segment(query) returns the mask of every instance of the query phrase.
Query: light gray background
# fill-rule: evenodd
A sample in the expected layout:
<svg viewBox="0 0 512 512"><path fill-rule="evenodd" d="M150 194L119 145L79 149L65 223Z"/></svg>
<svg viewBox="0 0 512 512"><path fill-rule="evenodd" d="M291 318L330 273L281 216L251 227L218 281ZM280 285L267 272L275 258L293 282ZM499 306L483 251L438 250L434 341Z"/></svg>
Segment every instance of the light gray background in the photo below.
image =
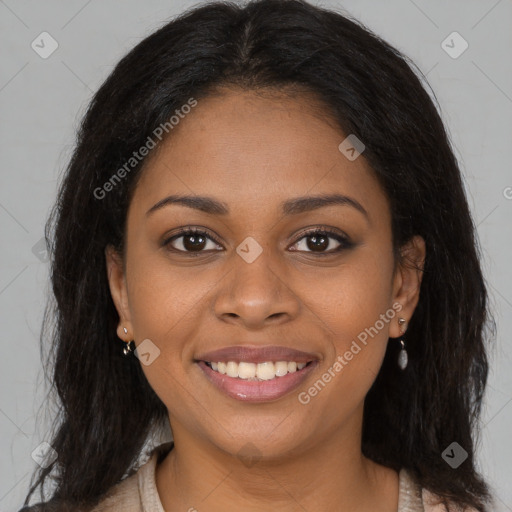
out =
<svg viewBox="0 0 512 512"><path fill-rule="evenodd" d="M0 84L0 137L1 155L0 222L1 229L0 300L1 321L0 478L0 511L15 511L22 504L35 463L30 453L44 440L48 417L37 416L47 387L43 381L38 341L47 288L48 264L33 248L42 238L44 223L55 197L57 182L72 151L76 127L90 99L116 63L132 47L174 15L199 2L181 0L107 1L90 0L54 1L0 0L1 65ZM324 1L321 6L343 8L413 59L427 77L437 97L465 177L467 192L483 250L484 266L498 329L497 344L491 355L492 368L483 419L485 424L479 449L482 470L496 492L499 511L512 510L512 443L510 439L512 412L511 336L512 324L511 220L512 212L511 134L512 130L512 70L510 58L512 46L512 0L451 1L397 0L382 2L366 0ZM60 46L48 59L42 59L31 47L31 43L42 31L48 31ZM455 30L470 44L464 54L453 60L440 45Z"/></svg>

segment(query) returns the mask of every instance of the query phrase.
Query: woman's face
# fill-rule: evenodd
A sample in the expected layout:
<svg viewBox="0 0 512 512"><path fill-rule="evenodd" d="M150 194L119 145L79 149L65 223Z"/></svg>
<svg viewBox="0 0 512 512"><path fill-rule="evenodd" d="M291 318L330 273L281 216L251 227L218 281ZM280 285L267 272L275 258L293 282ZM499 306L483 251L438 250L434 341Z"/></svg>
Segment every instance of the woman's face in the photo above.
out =
<svg viewBox="0 0 512 512"><path fill-rule="evenodd" d="M348 136L322 118L307 97L265 96L227 89L223 95L203 99L178 123L165 143L148 160L128 211L125 274L116 255L107 250L111 291L120 316L118 336L125 340L134 339L139 348L142 367L152 388L167 407L175 441L186 435L234 455L253 446L260 455L299 452L340 432L359 433L364 399L380 368L389 337L399 337L398 317L410 320L418 300L421 272L395 264L392 249L390 209L386 198L364 157L338 147ZM244 362L240 366L228 363L226 371L260 375L268 380L256 381L227 376L204 365L205 353L226 348L225 355L212 356L213 362ZM151 211L153 207L170 195L209 198L208 209L199 201L184 204L170 201ZM420 264L424 257L424 242L418 237L408 247L410 257ZM179 231L191 226L207 234L180 236ZM312 199L335 195L349 199L323 203ZM287 374L273 377L271 365L256 365L265 361L280 362L274 369ZM267 352L231 351L233 347L271 349ZM293 372L293 362L311 362L302 370ZM287 354L271 347L302 351L307 355ZM333 233L326 235L315 233L319 228Z"/></svg>

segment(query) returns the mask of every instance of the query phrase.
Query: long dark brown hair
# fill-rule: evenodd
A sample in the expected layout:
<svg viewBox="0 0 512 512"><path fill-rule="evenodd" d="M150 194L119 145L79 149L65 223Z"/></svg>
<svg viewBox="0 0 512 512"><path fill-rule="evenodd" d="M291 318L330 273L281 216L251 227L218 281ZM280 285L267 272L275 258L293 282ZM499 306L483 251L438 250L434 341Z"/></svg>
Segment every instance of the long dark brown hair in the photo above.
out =
<svg viewBox="0 0 512 512"><path fill-rule="evenodd" d="M243 6L227 2L208 3L185 12L139 43L119 63L95 95L81 124L74 153L61 183L58 199L45 228L51 263L51 280L55 301L48 302L42 338L46 367L59 410L49 439L59 458L33 475L25 506L38 486L44 501L45 482L53 481L52 503L86 507L96 504L104 494L133 470L148 437L168 422L167 409L148 384L137 358L122 357L122 343L115 334L119 319L109 291L104 250L109 243L123 253L127 208L144 164L144 158L100 199L98 191L172 114L192 97L199 102L223 84L248 89L308 90L321 100L344 133L355 134L366 146L364 154L390 201L394 253L414 235L421 235L426 243L426 258L418 305L407 329L408 368L402 372L396 368L397 344L390 342L380 371L366 398L363 421L362 450L366 457L398 471L405 467L423 487L456 504L489 511L490 489L476 468L475 449L480 427L480 410L488 373L487 341L493 338L495 326L488 309L488 297L481 269L479 248L458 165L436 106L410 60L351 17L298 0L256 0ZM454 441L469 454L456 470L446 463L441 454Z"/></svg>

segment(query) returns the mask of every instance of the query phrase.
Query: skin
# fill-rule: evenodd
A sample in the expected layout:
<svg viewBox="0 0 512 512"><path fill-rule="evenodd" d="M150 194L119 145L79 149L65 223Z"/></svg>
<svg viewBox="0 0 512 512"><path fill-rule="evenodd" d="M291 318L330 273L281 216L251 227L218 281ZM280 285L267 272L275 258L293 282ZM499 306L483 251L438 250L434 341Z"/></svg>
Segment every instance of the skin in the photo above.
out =
<svg viewBox="0 0 512 512"><path fill-rule="evenodd" d="M395 263L391 241L391 216L388 201L363 155L350 162L337 148L346 136L308 95L266 95L226 88L222 94L200 100L147 162L128 211L125 261L108 246L106 253L110 288L120 319L117 336L126 341L151 339L161 353L149 366L141 365L150 384L167 408L176 447L156 469L156 483L162 504L167 512L194 510L217 512L236 509L247 511L397 511L398 502L398 473L361 455L361 436L364 399L382 364L388 340L400 336L399 316L409 321L418 302L425 251L424 241L418 235L402 248L402 255L415 265ZM276 401L251 404L228 397L209 382L193 359L202 352L239 344L288 346L316 354L320 364L300 388ZM376 322L396 302L403 307L306 406L298 402L298 393L311 387L364 330ZM334 193L351 196L367 210L369 219L352 206L333 205L286 217L281 211L281 202L300 196ZM146 211L169 194L190 194L213 197L227 205L230 215L214 215L179 205L168 205L147 216ZM317 251L299 231L325 226L342 230L355 246L323 257L340 245L335 239ZM161 243L187 225L197 227L217 236L221 244L209 239L197 258L185 252L183 236L165 247ZM248 235L255 239L264 251L253 263L247 263L235 250ZM260 457L255 463L237 454L250 452L249 441Z"/></svg>

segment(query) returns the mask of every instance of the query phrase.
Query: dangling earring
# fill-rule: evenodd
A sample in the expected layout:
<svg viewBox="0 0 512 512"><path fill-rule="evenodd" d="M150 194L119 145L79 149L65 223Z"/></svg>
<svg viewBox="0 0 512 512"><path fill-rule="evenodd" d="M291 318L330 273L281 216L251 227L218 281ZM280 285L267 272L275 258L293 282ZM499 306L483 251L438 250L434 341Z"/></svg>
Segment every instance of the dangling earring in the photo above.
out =
<svg viewBox="0 0 512 512"><path fill-rule="evenodd" d="M127 341L125 347L123 347L123 353L125 356L129 356L134 350L134 342L133 340L131 341ZM124 326L123 329L126 335L128 332L127 330Z"/></svg>
<svg viewBox="0 0 512 512"><path fill-rule="evenodd" d="M408 355L405 349L405 344L403 338L400 341L402 347L399 353L398 360L398 365L401 370L403 370L407 367L408 361ZM407 327L407 321L403 318L399 318L398 322L400 329L400 333L402 336L405 332Z"/></svg>

